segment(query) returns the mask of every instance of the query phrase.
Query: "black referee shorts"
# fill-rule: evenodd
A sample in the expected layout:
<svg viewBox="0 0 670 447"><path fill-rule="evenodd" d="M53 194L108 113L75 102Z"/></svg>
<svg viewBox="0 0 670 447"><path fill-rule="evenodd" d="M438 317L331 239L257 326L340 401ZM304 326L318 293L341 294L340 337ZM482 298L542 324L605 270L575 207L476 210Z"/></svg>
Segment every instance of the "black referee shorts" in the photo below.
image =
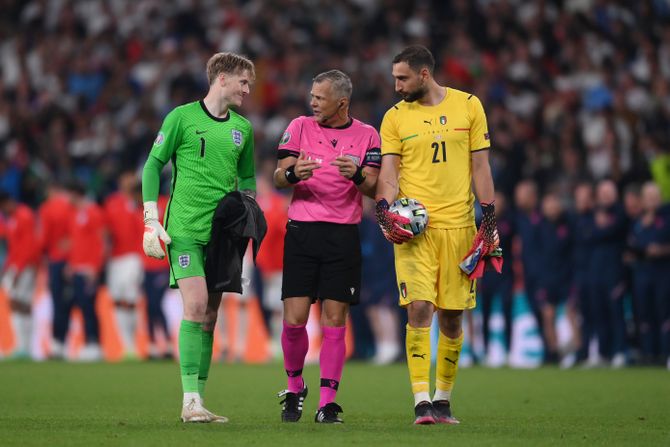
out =
<svg viewBox="0 0 670 447"><path fill-rule="evenodd" d="M354 224L339 224L324 222L304 222L288 220L285 239L283 265L282 300L286 298L306 296L316 299L329 299L354 305L359 303L361 276L361 252L358 226Z"/></svg>

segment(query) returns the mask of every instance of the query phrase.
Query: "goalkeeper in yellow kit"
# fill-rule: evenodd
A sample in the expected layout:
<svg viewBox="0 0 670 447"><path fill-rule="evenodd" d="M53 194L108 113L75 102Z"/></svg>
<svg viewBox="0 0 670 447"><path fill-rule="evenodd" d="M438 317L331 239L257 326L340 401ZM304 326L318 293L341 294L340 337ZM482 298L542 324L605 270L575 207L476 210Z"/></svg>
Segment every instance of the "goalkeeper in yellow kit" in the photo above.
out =
<svg viewBox="0 0 670 447"><path fill-rule="evenodd" d="M483 242L483 255L492 252L498 244L493 202L494 189L488 158L490 143L485 114L478 97L464 92L439 85L433 78L434 58L427 48L418 45L406 48L393 59L392 73L395 80L395 90L404 98L386 112L381 126L382 162L376 193L378 222L388 240L395 243L395 263L401 304L408 312L406 348L412 391L415 397L415 424L458 423L451 413L451 395L463 341L462 310L475 308L476 282L459 269L459 263L471 250L474 241ZM429 223L425 232L417 236L402 228L405 218L389 212L389 203L400 197L418 199L428 209ZM436 309L440 328L437 357L436 390L432 401L429 394L431 356L430 327ZM485 217L478 233L475 224L473 183Z"/></svg>

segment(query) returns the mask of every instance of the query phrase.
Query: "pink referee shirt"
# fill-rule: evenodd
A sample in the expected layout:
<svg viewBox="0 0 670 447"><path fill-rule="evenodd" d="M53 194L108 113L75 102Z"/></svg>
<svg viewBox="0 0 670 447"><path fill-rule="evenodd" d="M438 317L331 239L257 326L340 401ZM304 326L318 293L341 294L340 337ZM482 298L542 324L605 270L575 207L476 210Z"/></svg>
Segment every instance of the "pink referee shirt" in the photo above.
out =
<svg viewBox="0 0 670 447"><path fill-rule="evenodd" d="M372 127L356 119L351 119L350 124L339 128L332 128L319 125L312 117L302 116L295 119L290 123L281 140L278 149L279 159L289 156L299 157L300 151L305 151L307 157L321 163L321 168L313 171L314 175L307 180L303 180L295 185L292 200L288 210L288 218L292 220L312 222L327 222L345 224L356 224L360 222L362 213L361 194L352 181L340 175L337 167L329 164L341 155L350 157L356 165L379 168L381 161L380 147L381 143L378 132Z"/></svg>

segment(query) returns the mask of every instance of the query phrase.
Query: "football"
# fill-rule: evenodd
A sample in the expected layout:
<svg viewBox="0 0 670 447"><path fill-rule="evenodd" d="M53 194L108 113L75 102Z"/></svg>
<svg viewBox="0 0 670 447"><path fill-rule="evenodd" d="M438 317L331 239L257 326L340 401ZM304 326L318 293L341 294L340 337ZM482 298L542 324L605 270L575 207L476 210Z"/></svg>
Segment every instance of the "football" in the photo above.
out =
<svg viewBox="0 0 670 447"><path fill-rule="evenodd" d="M411 222L402 226L411 232L416 236L422 233L425 229L429 220L428 214L425 206L415 199L407 198L400 198L393 202L389 208L389 211L409 219Z"/></svg>

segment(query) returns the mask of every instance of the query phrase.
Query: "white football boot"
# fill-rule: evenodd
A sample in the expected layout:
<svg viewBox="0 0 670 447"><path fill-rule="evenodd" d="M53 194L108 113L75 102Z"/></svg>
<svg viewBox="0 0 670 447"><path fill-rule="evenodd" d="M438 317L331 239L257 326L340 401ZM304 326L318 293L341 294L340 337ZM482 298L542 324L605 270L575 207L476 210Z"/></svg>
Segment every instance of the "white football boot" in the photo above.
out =
<svg viewBox="0 0 670 447"><path fill-rule="evenodd" d="M228 417L217 415L211 412L204 407L204 401L201 397L200 400L200 405L209 418L208 422L221 423L225 423L229 421Z"/></svg>
<svg viewBox="0 0 670 447"><path fill-rule="evenodd" d="M204 422L210 422L210 417L207 411L202 406L199 399L195 397L193 397L184 402L182 409L181 415L181 419L183 423Z"/></svg>

